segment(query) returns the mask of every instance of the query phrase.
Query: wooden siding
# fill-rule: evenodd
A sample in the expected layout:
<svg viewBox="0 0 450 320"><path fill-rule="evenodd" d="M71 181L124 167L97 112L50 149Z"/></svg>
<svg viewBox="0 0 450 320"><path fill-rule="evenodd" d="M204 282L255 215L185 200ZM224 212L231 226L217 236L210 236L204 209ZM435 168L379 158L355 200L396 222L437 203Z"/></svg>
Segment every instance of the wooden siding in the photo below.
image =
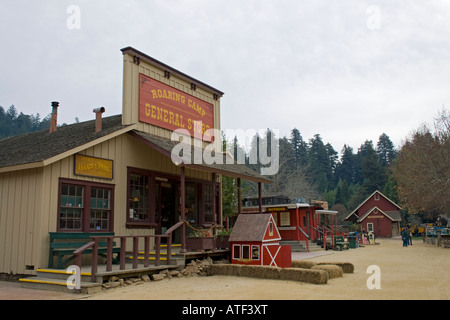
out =
<svg viewBox="0 0 450 320"><path fill-rule="evenodd" d="M35 266L40 254L38 249L42 243L39 231L40 219L40 213L42 205L43 184L42 177L42 169L31 169L0 174L0 273L9 273L31 274L33 270L27 270L27 266Z"/></svg>
<svg viewBox="0 0 450 320"><path fill-rule="evenodd" d="M57 230L58 199L60 178L115 184L114 207L114 232L118 235L134 235L153 234L153 229L126 229L127 187L127 167L131 167L161 172L180 176L180 168L174 165L171 160L122 131L106 140L93 142L88 145L71 150L43 162L17 167L17 171L0 172L0 273L15 274L35 274L35 269L47 267L49 247L49 233ZM196 91L191 90L191 83L173 76L169 79L164 77L164 71L144 61L138 65L133 63L133 57L125 53L123 71L123 109L122 120L123 124L135 124L137 130L167 138L171 138L171 131L143 123L138 122L139 96L139 72L212 104L214 108L214 127L220 130L220 99L214 100L212 93L198 86ZM114 178L110 180L74 175L74 152L86 155L114 160ZM212 181L212 174L205 172L186 168L186 178ZM215 139L220 149L220 139ZM221 207L220 203L218 210L220 217Z"/></svg>
<svg viewBox="0 0 450 320"><path fill-rule="evenodd" d="M134 235L153 234L154 229L129 229L125 227L126 221L127 167L131 167L161 172L176 175L180 175L180 168L174 165L171 160L127 134L119 136L84 150L80 154L114 160L114 180L108 180L74 175L74 156L67 157L43 168L17 171L0 174L0 273L30 274L33 270L26 270L26 265L38 267L46 267L48 261L49 243L48 233L56 231L57 227L59 184L59 178L64 178L111 184L115 185L114 206L114 232L119 235ZM210 173L190 169L186 169L186 177L190 178L210 181L212 177Z"/></svg>

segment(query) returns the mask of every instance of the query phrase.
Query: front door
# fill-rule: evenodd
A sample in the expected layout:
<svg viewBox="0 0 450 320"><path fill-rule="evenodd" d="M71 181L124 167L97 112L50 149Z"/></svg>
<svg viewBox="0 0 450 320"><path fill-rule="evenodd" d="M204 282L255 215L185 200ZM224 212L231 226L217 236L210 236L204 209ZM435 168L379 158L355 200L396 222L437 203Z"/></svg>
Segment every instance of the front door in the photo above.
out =
<svg viewBox="0 0 450 320"><path fill-rule="evenodd" d="M176 183L168 181L166 182L160 181L156 181L156 205L155 207L158 226L161 235L163 234L176 223L178 222L177 216L176 195ZM179 232L176 231L173 237L173 242L179 242Z"/></svg>

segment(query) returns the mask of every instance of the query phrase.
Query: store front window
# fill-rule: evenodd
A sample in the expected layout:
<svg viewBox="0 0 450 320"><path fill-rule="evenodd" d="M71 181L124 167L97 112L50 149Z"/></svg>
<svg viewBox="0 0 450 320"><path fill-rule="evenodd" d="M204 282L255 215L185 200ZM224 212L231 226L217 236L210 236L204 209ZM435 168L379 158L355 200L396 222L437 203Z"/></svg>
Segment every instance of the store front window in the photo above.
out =
<svg viewBox="0 0 450 320"><path fill-rule="evenodd" d="M134 168L128 168L128 191L127 228L155 228L156 234L162 234L175 224L181 220L181 185L179 176L163 174L159 172L148 171ZM198 226L207 223L214 222L213 211L214 198L213 185L211 181L192 180L186 179L185 190L185 218L190 224Z"/></svg>
<svg viewBox="0 0 450 320"><path fill-rule="evenodd" d="M112 202L114 192L114 186L74 180L60 179L58 226L58 231L77 232L112 232L113 208Z"/></svg>

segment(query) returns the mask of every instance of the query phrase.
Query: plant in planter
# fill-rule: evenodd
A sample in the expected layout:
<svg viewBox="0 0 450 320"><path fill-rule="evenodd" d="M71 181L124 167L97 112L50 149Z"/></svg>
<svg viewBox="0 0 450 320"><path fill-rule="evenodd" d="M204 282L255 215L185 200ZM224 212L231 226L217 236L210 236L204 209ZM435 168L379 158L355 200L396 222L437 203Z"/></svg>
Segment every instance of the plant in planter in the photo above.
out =
<svg viewBox="0 0 450 320"><path fill-rule="evenodd" d="M221 229L216 235L216 248L227 249L231 248L230 247L229 238L232 231L231 227L230 229Z"/></svg>
<svg viewBox="0 0 450 320"><path fill-rule="evenodd" d="M189 251L200 251L211 250L215 249L215 243L214 238L211 234L209 230L195 230L191 232L191 233L186 239L186 249Z"/></svg>

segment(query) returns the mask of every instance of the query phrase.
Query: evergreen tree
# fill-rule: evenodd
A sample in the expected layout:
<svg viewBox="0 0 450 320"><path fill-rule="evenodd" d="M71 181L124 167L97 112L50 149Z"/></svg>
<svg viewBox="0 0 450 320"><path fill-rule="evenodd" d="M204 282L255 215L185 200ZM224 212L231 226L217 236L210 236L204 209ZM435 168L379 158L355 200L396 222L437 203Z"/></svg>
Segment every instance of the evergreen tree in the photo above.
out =
<svg viewBox="0 0 450 320"><path fill-rule="evenodd" d="M361 172L363 179L362 187L364 194L369 195L377 190L383 190L384 186L387 182L387 178L385 172L380 164L378 155L375 150L373 146L373 142L366 140L364 144L360 147L361 165Z"/></svg>
<svg viewBox="0 0 450 320"><path fill-rule="evenodd" d="M379 161L382 167L387 167L392 164L396 157L396 151L392 142L389 137L389 136L384 133L379 137L379 139L376 151L378 155L379 159Z"/></svg>
<svg viewBox="0 0 450 320"><path fill-rule="evenodd" d="M293 152L294 150L295 164L296 168L299 168L300 166L304 166L307 164L308 150L307 144L306 144L301 135L298 129L294 128L291 133L291 137L290 142L292 146Z"/></svg>
<svg viewBox="0 0 450 320"><path fill-rule="evenodd" d="M342 154L341 159L336 168L336 177L339 181L341 179L347 182L347 184L355 183L355 166L356 156L353 152L353 148L345 144L342 150Z"/></svg>

